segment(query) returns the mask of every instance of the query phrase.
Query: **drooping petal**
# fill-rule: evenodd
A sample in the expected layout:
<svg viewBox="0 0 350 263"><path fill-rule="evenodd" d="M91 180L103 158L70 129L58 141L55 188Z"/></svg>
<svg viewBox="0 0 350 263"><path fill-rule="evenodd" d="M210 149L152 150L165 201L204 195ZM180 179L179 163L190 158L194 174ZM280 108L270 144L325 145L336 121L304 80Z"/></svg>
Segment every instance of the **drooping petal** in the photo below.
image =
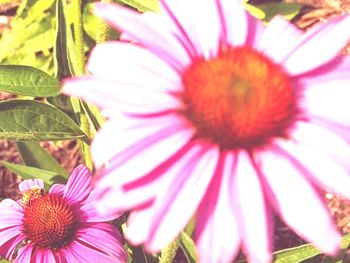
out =
<svg viewBox="0 0 350 263"><path fill-rule="evenodd" d="M91 184L91 180L92 176L88 168L83 165L80 165L75 168L70 176L66 185L63 197L66 198L69 203L72 204L84 201L88 196L92 189Z"/></svg>
<svg viewBox="0 0 350 263"><path fill-rule="evenodd" d="M40 263L52 263L57 262L54 255L52 251L48 249L35 249L35 253L34 251L33 256L35 258L35 262Z"/></svg>
<svg viewBox="0 0 350 263"><path fill-rule="evenodd" d="M82 243L87 244L94 248L103 252L104 253L112 256L119 259L120 262L124 262L128 259L125 251L121 243L121 238L120 234L115 227L109 224L105 223L97 223L95 224L90 224L85 227L80 229L77 231L78 241L82 241ZM103 229L101 228L103 224ZM108 231L105 230L108 229Z"/></svg>
<svg viewBox="0 0 350 263"><path fill-rule="evenodd" d="M108 5L98 4L95 9L96 13L110 24L115 27L121 30L123 34L127 34L132 40L140 44L154 53L166 61L178 70L182 69L190 64L190 57L183 45L172 33L173 29L166 21L161 14L149 13L140 14L128 8L122 7L118 5Z"/></svg>
<svg viewBox="0 0 350 263"><path fill-rule="evenodd" d="M219 41L221 33L221 27L218 7L214 0L191 1L181 0L174 1L170 0L162 0L161 5L162 9L172 21L180 34L180 38L183 39L191 45L195 52L195 55L200 57L211 58L216 55L219 45ZM195 12L193 11L200 7L200 12ZM202 25L207 21L211 23L206 23L206 27Z"/></svg>
<svg viewBox="0 0 350 263"><path fill-rule="evenodd" d="M271 249L269 231L270 231L263 191L259 178L247 153L241 151L237 157L237 165L231 191L236 198L232 198L236 209L236 214L238 218L238 225L242 235L243 247L246 251L248 260L252 262L271 262Z"/></svg>
<svg viewBox="0 0 350 263"><path fill-rule="evenodd" d="M36 188L40 189L44 189L44 183L42 179L28 179L23 181L19 184L19 188L22 193L27 191L32 190Z"/></svg>
<svg viewBox="0 0 350 263"><path fill-rule="evenodd" d="M214 263L231 262L239 249L240 241L240 234L238 228L237 221L234 209L232 205L232 196L230 184L232 181L234 174L234 158L232 154L225 156L223 166L218 169L209 188L208 189L206 195L201 204L197 213L196 232L196 246L198 251L199 261L203 263Z"/></svg>
<svg viewBox="0 0 350 263"><path fill-rule="evenodd" d="M245 10L244 10L240 1L224 0L219 0L215 2L217 2L220 20L221 20L222 30L221 36L223 43L234 46L237 46L245 44L248 34L248 23L247 14Z"/></svg>
<svg viewBox="0 0 350 263"><path fill-rule="evenodd" d="M26 262L31 263L33 262L32 258L33 246L30 244L28 244L18 250L18 254L15 260L14 259L14 263L21 263Z"/></svg>
<svg viewBox="0 0 350 263"><path fill-rule="evenodd" d="M22 233L22 226L13 226L15 227L3 228L5 229L0 229L0 247L8 241L18 236Z"/></svg>
<svg viewBox="0 0 350 263"><path fill-rule="evenodd" d="M97 45L92 52L88 64L88 69L95 77L109 81L114 82L118 85L122 84L127 85L131 85L143 87L147 89L165 92L175 92L181 90L180 75L164 61L149 51L141 47L122 42L107 42Z"/></svg>
<svg viewBox="0 0 350 263"><path fill-rule="evenodd" d="M25 239L25 236L23 234L19 234L6 242L0 246L0 256L5 258L8 259L12 259L14 253L19 244Z"/></svg>
<svg viewBox="0 0 350 263"><path fill-rule="evenodd" d="M330 121L334 123L337 123L346 127L350 127L350 118L348 112L350 108L349 103L347 98L350 96L350 77L348 73L347 74L348 68L343 71L340 64L339 71L335 70L323 77L319 77L306 79L302 83L305 87L302 96L302 105L307 115L311 120L314 118L319 118Z"/></svg>
<svg viewBox="0 0 350 263"><path fill-rule="evenodd" d="M278 146L280 147L301 164L302 164L305 170L303 175L307 176L321 187L333 192L337 193L349 199L350 195L348 190L350 186L349 165L344 163L346 156L348 156L349 152L341 138L321 128L318 129L311 126L309 127L300 128L296 134L296 141L282 141L278 142ZM314 145L317 141L321 142L322 146ZM339 146L339 153L337 151L336 146ZM319 134L326 137L318 137ZM311 131L317 131L318 133L314 133ZM298 142L298 137L302 138ZM334 146L330 144L334 142ZM345 153L345 157L341 155ZM308 145L308 140L311 143ZM311 137L317 137L316 139Z"/></svg>
<svg viewBox="0 0 350 263"><path fill-rule="evenodd" d="M122 112L128 114L146 114L163 112L163 111L179 109L183 107L181 101L173 95L164 91L162 92L153 88L151 89L143 87L145 86L132 85L125 83L118 83L92 77L87 77L77 80L65 81L64 90L71 95L82 98L99 106L108 113L108 111L115 112L113 111Z"/></svg>
<svg viewBox="0 0 350 263"><path fill-rule="evenodd" d="M294 49L285 60L283 64L288 73L295 76L315 69L329 62L335 58L350 39L350 34L349 30L350 24L350 16L344 15L328 21L325 23L321 23L313 28L301 37L297 42L297 44Z"/></svg>
<svg viewBox="0 0 350 263"><path fill-rule="evenodd" d="M259 42L257 43L256 48L261 51L275 62L278 63L283 62L290 52L294 49L296 41L302 36L302 32L287 20L280 16L275 16L269 23L269 24L265 29L263 33Z"/></svg>
<svg viewBox="0 0 350 263"><path fill-rule="evenodd" d="M159 164L170 155L187 142L194 132L193 128L189 127L189 124L183 121L180 116L171 114L152 118L127 117L121 116L110 120L100 131L95 137L92 147L92 153L95 163L98 167L111 160L111 165L120 169L123 167L128 170L119 170L121 174L128 174L128 178L133 179L135 175L140 176ZM133 167L127 162L132 157ZM157 152L156 156L153 152ZM147 149L147 154L144 154Z"/></svg>
<svg viewBox="0 0 350 263"><path fill-rule="evenodd" d="M278 205L277 209L286 223L300 236L312 243L323 251L334 255L339 248L341 238L335 227L329 214L325 206L320 197L309 182L303 176L302 171L293 165L291 160L286 159L286 156L282 156L273 152L265 152L262 156L262 171L274 195Z"/></svg>
<svg viewBox="0 0 350 263"><path fill-rule="evenodd" d="M77 241L73 241L64 251L63 249L63 253L65 253L66 257L71 259L72 260L68 262L102 262L106 263L125 262L120 260L120 258L108 255L98 250L93 248L89 245L84 244Z"/></svg>
<svg viewBox="0 0 350 263"><path fill-rule="evenodd" d="M0 230L4 228L11 227L15 227L15 226L19 227L22 225L23 213L23 208L15 201L11 199L5 199L0 202Z"/></svg>
<svg viewBox="0 0 350 263"><path fill-rule="evenodd" d="M133 213L128 220L128 226L126 235L131 242L136 243L146 242L145 246L148 251L158 251L176 237L185 226L195 211L201 200L214 173L218 158L218 153L216 148L207 149L202 146L197 146L190 150L167 171L167 176L170 182L168 186L159 190L158 196L155 202L150 209L141 210Z"/></svg>

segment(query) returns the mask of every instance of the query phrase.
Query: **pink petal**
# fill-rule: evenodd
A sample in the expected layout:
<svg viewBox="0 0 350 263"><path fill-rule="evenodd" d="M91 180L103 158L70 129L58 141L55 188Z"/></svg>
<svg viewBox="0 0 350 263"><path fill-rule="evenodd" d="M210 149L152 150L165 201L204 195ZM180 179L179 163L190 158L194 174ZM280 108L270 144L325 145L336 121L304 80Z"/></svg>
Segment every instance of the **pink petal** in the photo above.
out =
<svg viewBox="0 0 350 263"><path fill-rule="evenodd" d="M1 229L0 230L0 246L1 246L10 240L16 237L22 233L22 231L23 231L21 226L14 226L16 227L12 227Z"/></svg>
<svg viewBox="0 0 350 263"><path fill-rule="evenodd" d="M126 235L131 241L136 242L140 241L140 237L144 237L144 233L149 234L145 246L147 250L153 252L158 251L176 238L176 237L186 225L196 210L210 182L217 164L218 156L218 149L214 148L208 149L200 145L190 151L180 160L175 163L166 174L170 182L169 186L159 190L159 194L151 210L152 217L147 216L148 210L146 214L143 218L142 211L138 214L136 213L130 218ZM137 230L141 227L144 228L140 236Z"/></svg>
<svg viewBox="0 0 350 263"><path fill-rule="evenodd" d="M89 245L93 248L101 251L106 254L110 255L117 258L121 261L126 261L127 257L126 253L121 243L121 237L119 233L116 228L111 225L107 223L101 223L99 224L92 224L85 228L79 229L77 233L78 239L84 243ZM106 227L110 230L107 232L100 228L102 224Z"/></svg>
<svg viewBox="0 0 350 263"><path fill-rule="evenodd" d="M88 196L92 189L91 184L92 175L91 174L87 167L84 166L84 165L80 165L75 168L70 176L66 185L63 197L67 199L69 202L71 204L84 201Z"/></svg>
<svg viewBox="0 0 350 263"><path fill-rule="evenodd" d="M26 192L27 191L39 188L40 189L44 189L44 184L43 180L39 179L28 179L23 181L19 184L19 188L22 193Z"/></svg>
<svg viewBox="0 0 350 263"><path fill-rule="evenodd" d="M176 110L183 108L182 103L177 97L167 92L156 90L153 87L149 88L142 86L132 85L125 83L118 83L95 78L93 77L85 77L83 78L70 80L65 82L63 90L71 95L84 99L112 112L116 111L128 114L143 114L156 113L171 110Z"/></svg>
<svg viewBox="0 0 350 263"><path fill-rule="evenodd" d="M28 244L18 250L18 254L15 260L14 259L14 263L19 263L30 262L34 262L30 259L32 258L33 246L30 244Z"/></svg>
<svg viewBox="0 0 350 263"><path fill-rule="evenodd" d="M83 244L77 241L73 241L63 252L68 257L72 260L68 262L97 262L110 263L121 262L125 262L127 261L122 261L118 258L111 256L110 256L90 247L89 245L85 244Z"/></svg>
<svg viewBox="0 0 350 263"><path fill-rule="evenodd" d="M212 0L193 1L179 0L175 1L169 0L163 0L161 3L162 10L169 16L181 35L180 37L189 43L195 51L197 56L208 58L211 58L216 55L219 47L219 42L221 31L221 27L217 3ZM206 22L210 20L210 24Z"/></svg>
<svg viewBox="0 0 350 263"><path fill-rule="evenodd" d="M122 42L107 42L97 45L92 52L88 64L88 69L95 77L109 81L114 82L118 85L122 84L127 85L143 87L146 89L164 92L173 92L181 90L181 80L179 74L164 61L149 51L142 47Z"/></svg>
<svg viewBox="0 0 350 263"><path fill-rule="evenodd" d="M275 16L270 22L264 31L259 42L258 42L256 47L265 54L272 59L277 63L283 62L289 54L294 48L297 40L299 39L302 34L302 32L291 23L280 16Z"/></svg>
<svg viewBox="0 0 350 263"><path fill-rule="evenodd" d="M271 254L269 230L269 224L267 218L267 211L262 187L256 171L247 153L245 152L240 152L237 156L237 165L233 184L231 184L232 189L231 192L236 196L232 199L235 204L239 227L242 236L244 248L246 251L249 262L271 262Z"/></svg>
<svg viewBox="0 0 350 263"><path fill-rule="evenodd" d="M51 251L52 250L46 249L36 249L33 256L35 257L35 262L40 263L50 263L57 262L54 255Z"/></svg>
<svg viewBox="0 0 350 263"><path fill-rule="evenodd" d="M341 238L335 227L329 214L321 199L317 193L307 180L303 176L300 170L293 165L290 160L280 157L286 157L272 152L266 152L262 154L262 171L276 199L278 206L278 210L285 222L301 236L318 247L325 252L334 255L337 251L340 245Z"/></svg>
<svg viewBox="0 0 350 263"><path fill-rule="evenodd" d="M94 190L92 190L88 198L85 202L85 204L80 207L80 211L83 213L79 217L84 218L85 222L105 222L113 220L121 216L123 214L118 214L114 213L111 215L106 216L99 213L98 214L97 208L99 201L97 198L97 192L94 188Z"/></svg>
<svg viewBox="0 0 350 263"><path fill-rule="evenodd" d="M287 71L292 75L298 75L317 68L329 62L335 58L350 39L350 34L349 30L350 26L350 16L344 15L320 24L309 31L299 39L296 46L283 63Z"/></svg>
<svg viewBox="0 0 350 263"><path fill-rule="evenodd" d="M311 79L304 83L306 87L303 93L303 102L305 110L311 118L319 118L327 120L349 127L350 125L350 117L348 113L350 108L348 99L350 95L350 75L344 71L340 71L338 72L334 71L334 74L329 74L327 78L316 78L314 81ZM344 76L339 75L344 73Z"/></svg>
<svg viewBox="0 0 350 263"><path fill-rule="evenodd" d="M243 7L241 2L236 0L232 1L233 0L218 0L217 3L222 26L222 31L221 36L223 43L227 44L231 46L237 46L245 44L248 37L248 21L247 14Z"/></svg>
<svg viewBox="0 0 350 263"><path fill-rule="evenodd" d="M181 117L174 114L169 114L163 116L146 118L134 117L127 117L123 116L115 117L108 122L104 126L95 137L92 147L92 153L95 163L98 167L111 160L114 166L124 166L127 171L122 170L118 170L119 174L127 174L131 181L134 177L133 174L139 176L148 171L160 163L179 148L186 143L194 131ZM124 161L131 159L132 156L133 167L130 167L129 163ZM153 155L153 151L156 151L157 155Z"/></svg>
<svg viewBox="0 0 350 263"><path fill-rule="evenodd" d="M53 184L50 189L49 192L51 194L56 194L61 195L63 196L65 188L65 185L61 184Z"/></svg>
<svg viewBox="0 0 350 263"><path fill-rule="evenodd" d="M5 199L0 202L0 230L4 228L17 226L21 226L22 225L23 213L23 208L15 201L11 199Z"/></svg>
<svg viewBox="0 0 350 263"><path fill-rule="evenodd" d="M225 156L223 167L217 171L210 186L207 191L206 195L202 202L197 214L197 221L196 225L197 229L196 234L196 244L198 251L199 261L203 263L210 263L231 262L239 250L240 238L235 211L232 206L232 194L230 191L230 184L234 175L234 159L233 155Z"/></svg>
<svg viewBox="0 0 350 263"><path fill-rule="evenodd" d="M166 24L167 22L161 14L149 13L140 14L128 8L123 7L119 5L109 5L97 4L95 10L98 15L106 20L111 25L119 29L131 39L145 47L166 61L178 70L182 69L190 64L190 58L185 49L177 38L172 33L172 28Z"/></svg>
<svg viewBox="0 0 350 263"><path fill-rule="evenodd" d="M305 175L307 176L320 186L344 196L350 200L349 186L350 187L349 165L346 156L349 156L349 149L341 138L322 128L309 125L300 125L295 134L295 141L281 141L277 144L296 160L305 167L306 171L304 171Z"/></svg>
<svg viewBox="0 0 350 263"><path fill-rule="evenodd" d="M12 259L14 253L17 247L25 238L25 236L21 234L17 235L19 236L16 236L0 246L0 255L1 257L5 257L7 259Z"/></svg>

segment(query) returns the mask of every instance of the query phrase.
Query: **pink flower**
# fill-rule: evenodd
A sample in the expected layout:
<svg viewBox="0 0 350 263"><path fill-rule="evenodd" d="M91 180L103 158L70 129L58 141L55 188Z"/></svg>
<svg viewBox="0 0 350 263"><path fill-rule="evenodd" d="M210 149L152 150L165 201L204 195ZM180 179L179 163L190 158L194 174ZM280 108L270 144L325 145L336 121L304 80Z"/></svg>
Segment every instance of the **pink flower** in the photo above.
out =
<svg viewBox="0 0 350 263"><path fill-rule="evenodd" d="M0 202L0 256L10 259L14 257L16 248L20 247L14 262L25 262L48 263L57 262L61 263L70 262L127 262L126 254L121 243L121 235L115 227L108 223L103 222L114 218L98 216L93 203L93 192L90 186L91 174L85 166L79 164L68 179L67 185L56 184L51 187L48 194L44 193L44 182L40 179L26 180L20 183L19 188L23 195L22 199L17 202L11 199L6 199Z"/></svg>
<svg viewBox="0 0 350 263"><path fill-rule="evenodd" d="M161 0L161 14L151 13L140 14L117 5L98 5L96 11L113 26L123 32L122 40L133 40L131 44L124 41L108 42L97 46L92 52L88 66L92 76L66 81L64 92L100 105L109 120L95 138L92 149L97 168L109 162L96 184L99 200L98 209L104 216L131 209L126 236L134 244L144 243L149 252L159 251L176 237L195 214L196 221L195 238L200 262L230 262L242 247L250 262L267 262L271 260L271 210L276 211L297 234L327 253L335 254L339 246L340 237L324 204L320 190L324 188L350 199L350 149L349 140L350 60L338 54L350 38L350 17L342 16L321 24L304 34L281 17L275 17L267 27L246 13L237 0Z"/></svg>

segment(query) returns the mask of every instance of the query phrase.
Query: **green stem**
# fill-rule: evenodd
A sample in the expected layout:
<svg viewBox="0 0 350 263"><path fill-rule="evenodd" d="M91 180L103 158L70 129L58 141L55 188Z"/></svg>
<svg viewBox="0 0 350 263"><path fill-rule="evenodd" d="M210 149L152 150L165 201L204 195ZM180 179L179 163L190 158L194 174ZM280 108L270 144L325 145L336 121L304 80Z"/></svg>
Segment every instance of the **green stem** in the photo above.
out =
<svg viewBox="0 0 350 263"><path fill-rule="evenodd" d="M161 251L161 256L159 260L159 263L169 263L173 262L174 259L176 255L177 250L179 247L179 239L176 239L176 240L172 242L166 247Z"/></svg>
<svg viewBox="0 0 350 263"><path fill-rule="evenodd" d="M110 39L111 35L111 29L106 22L104 22L101 18L99 25L97 36L97 43L101 43L106 41ZM101 0L101 3L112 3L112 0Z"/></svg>
<svg viewBox="0 0 350 263"><path fill-rule="evenodd" d="M82 4L81 0L72 0L72 5L73 21L74 41L76 48L76 61L73 63L76 63L75 67L76 73L76 75L80 76L85 74L85 58L84 45L83 32L82 11L81 13Z"/></svg>
<svg viewBox="0 0 350 263"><path fill-rule="evenodd" d="M72 0L72 8L73 18L72 20L73 24L74 40L76 55L76 61L73 61L74 65L74 71L77 76L81 76L85 74L85 61L84 42L83 33L82 8L82 4L81 0ZM77 116L79 116L80 127L91 139L91 124L87 115L80 101L76 99L73 104L78 112L81 113ZM81 152L85 163L88 168L93 169L93 161L91 156L90 145L85 142L81 141L80 146Z"/></svg>

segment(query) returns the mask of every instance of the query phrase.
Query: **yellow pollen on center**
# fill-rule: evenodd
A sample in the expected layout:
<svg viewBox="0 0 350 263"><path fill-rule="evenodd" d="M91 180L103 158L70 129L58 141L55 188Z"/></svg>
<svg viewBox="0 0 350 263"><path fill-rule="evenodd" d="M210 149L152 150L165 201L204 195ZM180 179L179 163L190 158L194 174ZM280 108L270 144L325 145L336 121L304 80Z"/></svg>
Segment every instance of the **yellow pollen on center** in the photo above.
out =
<svg viewBox="0 0 350 263"><path fill-rule="evenodd" d="M208 60L201 58L195 60L185 71L182 76L184 91L182 97L187 108L184 113L196 128L199 138L205 139L218 144L223 148L230 149L250 149L261 146L269 142L273 137L287 137L290 126L294 123L298 111L296 103L297 95L290 82L289 77L281 67L262 54L248 47L237 47L221 51L215 58Z"/></svg>

